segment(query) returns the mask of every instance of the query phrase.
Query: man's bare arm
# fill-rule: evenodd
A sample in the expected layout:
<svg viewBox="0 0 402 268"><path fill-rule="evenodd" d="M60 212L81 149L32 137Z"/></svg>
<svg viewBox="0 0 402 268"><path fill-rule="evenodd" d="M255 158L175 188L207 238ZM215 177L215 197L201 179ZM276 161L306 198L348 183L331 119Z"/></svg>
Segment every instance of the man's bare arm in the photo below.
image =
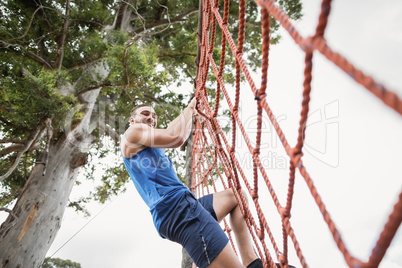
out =
<svg viewBox="0 0 402 268"><path fill-rule="evenodd" d="M196 104L196 100L197 99L193 98L186 108L185 108L179 116L170 123L167 129L171 134L172 135L179 136L182 141L182 143L184 143L190 134L191 130L192 120L192 118L196 111L195 108Z"/></svg>
<svg viewBox="0 0 402 268"><path fill-rule="evenodd" d="M145 124L134 124L127 129L122 140L124 147L128 146L134 148L138 148L144 146L158 148L176 148L182 145L188 137L191 131L192 117L195 112L195 106L196 102L194 98L180 115L170 123L167 129L161 129L153 128Z"/></svg>

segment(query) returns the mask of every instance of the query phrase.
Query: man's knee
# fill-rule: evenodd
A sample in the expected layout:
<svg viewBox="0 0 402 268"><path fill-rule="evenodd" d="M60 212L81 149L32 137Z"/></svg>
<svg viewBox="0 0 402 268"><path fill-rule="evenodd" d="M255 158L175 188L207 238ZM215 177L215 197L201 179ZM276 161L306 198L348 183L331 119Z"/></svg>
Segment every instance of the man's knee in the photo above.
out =
<svg viewBox="0 0 402 268"><path fill-rule="evenodd" d="M245 200L248 205L248 192L246 189L242 188L238 190L234 190L229 188L224 191L227 199L225 200L229 201L230 200L231 205L232 203L231 210L235 209L238 205L238 200L240 203L241 199ZM234 191L236 191L236 195L235 193Z"/></svg>
<svg viewBox="0 0 402 268"><path fill-rule="evenodd" d="M247 202L245 203L248 203L248 191L246 189L242 188L241 187L240 191L237 191L240 198L245 198L243 199Z"/></svg>
<svg viewBox="0 0 402 268"><path fill-rule="evenodd" d="M242 187L241 192L245 199L248 204L248 191L243 188Z"/></svg>
<svg viewBox="0 0 402 268"><path fill-rule="evenodd" d="M233 209L237 208L239 204L238 202L244 202L241 200L243 200L248 204L248 193L246 189L242 188L238 190L236 190L236 195L232 189L231 190L231 199L233 200L234 204Z"/></svg>

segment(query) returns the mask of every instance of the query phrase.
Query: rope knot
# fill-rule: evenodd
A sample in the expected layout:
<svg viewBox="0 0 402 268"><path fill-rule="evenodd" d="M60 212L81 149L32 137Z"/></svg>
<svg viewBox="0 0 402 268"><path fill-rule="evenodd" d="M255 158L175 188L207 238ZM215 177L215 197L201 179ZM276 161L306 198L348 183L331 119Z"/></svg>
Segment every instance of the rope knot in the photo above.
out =
<svg viewBox="0 0 402 268"><path fill-rule="evenodd" d="M280 213L283 219L284 218L290 218L291 216L291 214L289 210L283 207L280 208Z"/></svg>
<svg viewBox="0 0 402 268"><path fill-rule="evenodd" d="M257 157L260 153L260 148L254 148L253 151L253 155L257 155Z"/></svg>
<svg viewBox="0 0 402 268"><path fill-rule="evenodd" d="M312 51L313 53L314 47L314 37L311 37L311 36L307 38L302 41L300 46L303 51L311 53Z"/></svg>
<svg viewBox="0 0 402 268"><path fill-rule="evenodd" d="M295 147L294 149L293 147L291 154L291 158L294 159L297 164L300 164L301 157L303 156L303 152L299 149Z"/></svg>
<svg viewBox="0 0 402 268"><path fill-rule="evenodd" d="M234 147L230 147L229 153L231 153L229 154L235 153L235 148Z"/></svg>
<svg viewBox="0 0 402 268"><path fill-rule="evenodd" d="M236 58L238 56L242 57L243 55L243 51L241 50L237 50L236 53Z"/></svg>
<svg viewBox="0 0 402 268"><path fill-rule="evenodd" d="M250 193L253 200L258 199L258 192L254 189L250 191L252 192Z"/></svg>
<svg viewBox="0 0 402 268"><path fill-rule="evenodd" d="M260 94L259 95L259 90L258 88L255 92L255 96L254 100L261 101Z"/></svg>
<svg viewBox="0 0 402 268"><path fill-rule="evenodd" d="M254 100L258 101L262 101L266 96L266 95L265 93L261 94L258 88L255 92Z"/></svg>

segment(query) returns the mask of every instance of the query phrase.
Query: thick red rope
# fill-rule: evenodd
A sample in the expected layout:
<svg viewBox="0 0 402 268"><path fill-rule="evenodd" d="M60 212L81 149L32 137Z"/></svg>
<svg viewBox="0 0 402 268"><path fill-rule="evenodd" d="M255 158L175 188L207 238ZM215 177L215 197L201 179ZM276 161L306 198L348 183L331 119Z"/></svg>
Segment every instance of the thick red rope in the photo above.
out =
<svg viewBox="0 0 402 268"><path fill-rule="evenodd" d="M390 107L402 116L402 101L395 92L390 91L355 67L341 55L331 50L327 44L324 35L331 8L331 0L323 0L315 35L304 39L292 24L289 18L273 0L255 0L261 8L262 34L262 69L261 85L258 90L243 59L243 48L245 41L245 0L239 0L239 31L236 45L228 28L229 0L225 0L223 12L219 10L218 0L203 0L203 29L200 42L201 51L196 93L198 114L193 134L192 191L201 196L210 192L210 187L217 191L215 180L219 178L225 190L229 186L233 191L243 214L255 245L255 250L263 261L265 267L276 267L275 262L279 261L283 267L288 267L288 237L291 241L302 267L308 267L290 221L296 170L302 175L332 235L335 242L349 267L377 267L383 258L402 221L402 192L367 262L354 258L346 247L340 234L303 163L303 150L307 118L309 109L314 52L319 52ZM270 16L278 21L305 53L305 61L302 108L300 116L297 143L292 149L267 102L266 92L268 75L269 46L270 38L269 25ZM290 160L288 191L285 205L281 204L264 167L261 162L260 154L262 119L264 111L270 120ZM257 130L255 146L253 146L238 113L240 96L240 75L244 75L257 102ZM283 242L280 250L260 203L258 186L260 179L264 181L282 222ZM236 130L239 129L253 159L253 181L249 182L236 156ZM228 44L235 60L236 77L235 98L233 104L222 77L225 64L226 48ZM230 145L217 119L222 92L232 115L232 140ZM216 78L216 94L214 110L209 106L206 88L207 75L211 70ZM216 27L220 27L222 31L221 53L219 68L212 57L216 34ZM248 204L241 192L243 183L252 198L252 203ZM231 234L231 230L225 219L224 228L228 235L235 250ZM251 204L256 212L258 219L254 219L250 209ZM271 256L269 247L275 252Z"/></svg>

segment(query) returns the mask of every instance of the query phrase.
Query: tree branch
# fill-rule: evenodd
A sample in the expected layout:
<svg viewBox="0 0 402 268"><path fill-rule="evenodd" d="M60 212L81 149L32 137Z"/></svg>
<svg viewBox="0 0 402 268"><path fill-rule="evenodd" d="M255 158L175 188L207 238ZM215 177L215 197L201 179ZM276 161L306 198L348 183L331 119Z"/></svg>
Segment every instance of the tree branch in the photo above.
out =
<svg viewBox="0 0 402 268"><path fill-rule="evenodd" d="M39 10L44 9L49 9L57 12L57 10L49 7L43 6L41 5L34 11L28 24L27 28L23 34L21 36L12 38L5 41L9 42L8 41L21 39L26 36L32 24L34 17ZM8 34L10 34L9 32Z"/></svg>
<svg viewBox="0 0 402 268"><path fill-rule="evenodd" d="M10 51L15 53L24 56L24 53L26 53L25 57L29 58L38 63L44 67L49 70L53 70L53 67L45 60L39 56L32 52L26 49L26 48L19 44L10 44L2 40L0 40L0 43L2 43L4 48L9 49ZM17 47L22 50L20 51L16 50L12 47Z"/></svg>
<svg viewBox="0 0 402 268"><path fill-rule="evenodd" d="M20 140L12 139L2 139L1 141L0 139L0 143L22 143L23 145L24 141Z"/></svg>
<svg viewBox="0 0 402 268"><path fill-rule="evenodd" d="M0 211L4 211L8 213L9 213L12 218L9 222L8 220L8 224L2 225L0 229L0 242L2 239L4 234L6 234L10 228L11 229L16 223L16 221L18 218L13 212L12 210L6 208L0 207Z"/></svg>
<svg viewBox="0 0 402 268"><path fill-rule="evenodd" d="M1 151L0 152L0 158L13 152L19 152L24 148L24 144L13 144L15 145L11 145L5 148Z"/></svg>
<svg viewBox="0 0 402 268"><path fill-rule="evenodd" d="M126 1L122 1L119 3L119 7L118 10L116 14L116 17L113 30L117 30L121 29L124 15L127 7L127 3Z"/></svg>
<svg viewBox="0 0 402 268"><path fill-rule="evenodd" d="M138 13L137 8L132 4L126 1L122 0L125 4L130 6L133 9L134 13L138 16L135 18L139 18L141 22L142 27L142 29L143 27L145 32L145 20L142 15ZM127 11L127 6L125 6L121 18L123 20L125 15L126 15ZM126 25L123 25L124 20L122 22L120 26L120 29L124 31L124 30L128 31L127 30L126 28L125 30Z"/></svg>
<svg viewBox="0 0 402 268"><path fill-rule="evenodd" d="M105 133L107 135L113 139L116 143L120 142L120 135L113 129L108 125L107 126L103 120L99 120L99 128L102 129Z"/></svg>
<svg viewBox="0 0 402 268"><path fill-rule="evenodd" d="M46 60L32 52L25 49L25 50L29 55L26 56L31 59L45 67L50 70L53 70L53 68Z"/></svg>
<svg viewBox="0 0 402 268"><path fill-rule="evenodd" d="M0 143L14 143L14 144L9 146L0 151L0 158L2 158L4 156L14 152L21 152L24 148L24 143L25 145L28 141L23 140L7 139L3 139L5 140L0 140ZM37 141L30 146L26 152L30 152L37 149L40 145ZM43 130L40 135L35 139L38 140L38 141L42 139L44 134Z"/></svg>
<svg viewBox="0 0 402 268"><path fill-rule="evenodd" d="M182 53L175 55L176 54L168 55L170 54L165 54L157 57L160 59L168 58L172 58L174 59L178 57L176 56L191 56L193 57L198 56L194 53Z"/></svg>
<svg viewBox="0 0 402 268"><path fill-rule="evenodd" d="M30 148L32 144L36 139L40 132L40 130L39 128L32 133L31 134L31 139L27 141L23 149L18 153L16 158L13 164L10 168L4 175L0 176L0 182L10 176L17 166L23 154L24 153Z"/></svg>
<svg viewBox="0 0 402 268"><path fill-rule="evenodd" d="M49 31L48 32L53 34L54 32L55 34L55 28L54 30L53 26L48 19L45 12L43 11L42 11L44 16L43 20L44 20L46 24L49 29Z"/></svg>
<svg viewBox="0 0 402 268"><path fill-rule="evenodd" d="M102 60L103 58L104 60L104 56L101 56L99 57L89 61L87 60L83 62L80 62L75 65L71 67L66 69L68 71L70 71L77 68L88 66L92 64Z"/></svg>
<svg viewBox="0 0 402 268"><path fill-rule="evenodd" d="M8 121L4 118L1 116L0 117L0 121L1 121L6 125L13 128L17 128L18 126Z"/></svg>
<svg viewBox="0 0 402 268"><path fill-rule="evenodd" d="M184 16L185 17L198 12L198 8L193 8L191 9L186 11L179 15L175 18L170 20L163 20L153 23L146 25L143 27L138 27L132 31L131 35L134 36L142 32L146 31L150 29L164 26L182 22L184 20Z"/></svg>
<svg viewBox="0 0 402 268"><path fill-rule="evenodd" d="M246 26L249 26L256 29L260 29L261 27L261 22L251 23L253 22L247 22Z"/></svg>
<svg viewBox="0 0 402 268"><path fill-rule="evenodd" d="M126 85L129 85L130 83L129 75L129 71L127 65L127 56L128 48L133 44L135 43L133 42L129 42L127 45L127 42L124 50L123 63L123 67L125 71L126 79Z"/></svg>
<svg viewBox="0 0 402 268"><path fill-rule="evenodd" d="M105 83L90 87L85 89L81 91L76 93L75 96L78 96L91 91L94 90L95 90L101 87L110 87L115 86L117 87L122 86L126 86L126 84L116 84L114 85L109 82L111 81L106 81Z"/></svg>
<svg viewBox="0 0 402 268"><path fill-rule="evenodd" d="M64 19L63 29L61 35L57 40L58 48L56 60L55 65L55 69L60 70L64 56L64 47L65 39L66 37L69 24L70 6L70 0L67 0L66 3L66 9Z"/></svg>
<svg viewBox="0 0 402 268"><path fill-rule="evenodd" d="M77 24L80 25L84 25L91 24L103 27L105 27L105 25L100 22L96 21L85 20L81 19L73 19L69 21L69 25Z"/></svg>

